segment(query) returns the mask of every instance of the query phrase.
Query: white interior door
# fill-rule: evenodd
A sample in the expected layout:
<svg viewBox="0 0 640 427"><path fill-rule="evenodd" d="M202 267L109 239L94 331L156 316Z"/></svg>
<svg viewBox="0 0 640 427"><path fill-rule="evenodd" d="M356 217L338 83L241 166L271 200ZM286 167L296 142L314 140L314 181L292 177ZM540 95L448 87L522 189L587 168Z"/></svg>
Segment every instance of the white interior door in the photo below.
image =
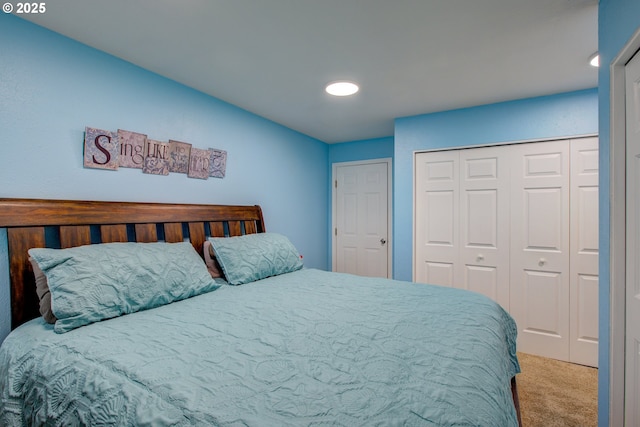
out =
<svg viewBox="0 0 640 427"><path fill-rule="evenodd" d="M510 266L509 229L509 146L467 149L460 151L460 249L459 275L463 288L484 294L500 304L509 311L509 270Z"/></svg>
<svg viewBox="0 0 640 427"><path fill-rule="evenodd" d="M415 218L414 281L418 282L451 287L460 282L458 277L459 251L459 151L441 151L439 152L419 153L415 155L415 176L414 193Z"/></svg>
<svg viewBox="0 0 640 427"><path fill-rule="evenodd" d="M569 179L570 153L568 141L552 141L515 146L511 170L512 199L511 220L511 291L510 310L518 325L518 351L569 361L569 253Z"/></svg>
<svg viewBox="0 0 640 427"><path fill-rule="evenodd" d="M336 211L334 232L335 244L334 271L350 273L364 276L381 277L389 277L389 242L388 217L389 213L388 188L389 166L388 162L340 165L335 170Z"/></svg>
<svg viewBox="0 0 640 427"><path fill-rule="evenodd" d="M598 264L599 243L598 238L599 227L598 216L598 174L599 164L598 137L571 140L571 187L570 274L570 331L569 362L598 367L598 291L599 287Z"/></svg>
<svg viewBox="0 0 640 427"><path fill-rule="evenodd" d="M625 355L625 426L640 426L640 270L640 54L637 53L625 67L626 89L626 227L627 242L626 249L626 332Z"/></svg>

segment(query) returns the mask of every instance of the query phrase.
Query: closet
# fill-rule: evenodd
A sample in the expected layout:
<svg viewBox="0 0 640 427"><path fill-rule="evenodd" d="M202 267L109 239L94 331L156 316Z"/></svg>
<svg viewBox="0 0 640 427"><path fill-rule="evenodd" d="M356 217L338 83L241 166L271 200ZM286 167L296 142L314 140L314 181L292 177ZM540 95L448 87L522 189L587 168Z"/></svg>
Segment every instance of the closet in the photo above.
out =
<svg viewBox="0 0 640 427"><path fill-rule="evenodd" d="M518 351L597 367L598 310L598 137L589 137L530 143L416 153L414 159L414 281L467 289L481 293L495 300L513 316L518 325Z"/></svg>

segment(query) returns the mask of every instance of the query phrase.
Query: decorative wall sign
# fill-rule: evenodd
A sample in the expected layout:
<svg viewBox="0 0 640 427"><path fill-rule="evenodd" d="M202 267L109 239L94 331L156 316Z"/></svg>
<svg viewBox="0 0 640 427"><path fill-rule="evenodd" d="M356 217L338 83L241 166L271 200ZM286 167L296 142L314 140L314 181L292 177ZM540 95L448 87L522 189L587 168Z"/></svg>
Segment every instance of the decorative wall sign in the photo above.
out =
<svg viewBox="0 0 640 427"><path fill-rule="evenodd" d="M144 148L144 161L142 169L144 173L159 175L169 175L169 143L167 143L150 139L147 139Z"/></svg>
<svg viewBox="0 0 640 427"><path fill-rule="evenodd" d="M119 129L118 132L118 139L120 147L119 156L119 166L129 168L137 168L141 169L143 167L144 159L144 146L147 136L143 134Z"/></svg>
<svg viewBox="0 0 640 427"><path fill-rule="evenodd" d="M121 129L115 132L89 127L85 127L84 154L84 167L89 168L116 170L120 167L142 169L143 173L159 175L167 175L171 172L186 174L189 178L206 179L210 177L224 178L226 173L226 166L227 152L219 149L199 149L194 147L189 143L173 140L166 142L150 139L144 134Z"/></svg>
<svg viewBox="0 0 640 427"><path fill-rule="evenodd" d="M210 148L211 156L209 174L210 177L223 178L225 177L226 169L226 164L227 152L223 150L219 150Z"/></svg>
<svg viewBox="0 0 640 427"><path fill-rule="evenodd" d="M118 170L118 157L119 153L118 134L113 132L89 127L85 127L84 158L84 166L88 168L94 168L112 170Z"/></svg>
<svg viewBox="0 0 640 427"><path fill-rule="evenodd" d="M177 173L183 173L187 174L189 169L189 163L191 147L191 144L179 141L169 140L169 171Z"/></svg>
<svg viewBox="0 0 640 427"><path fill-rule="evenodd" d="M208 179L209 175L210 162L211 156L211 150L207 150L195 148L191 148L191 152L188 175L190 178Z"/></svg>

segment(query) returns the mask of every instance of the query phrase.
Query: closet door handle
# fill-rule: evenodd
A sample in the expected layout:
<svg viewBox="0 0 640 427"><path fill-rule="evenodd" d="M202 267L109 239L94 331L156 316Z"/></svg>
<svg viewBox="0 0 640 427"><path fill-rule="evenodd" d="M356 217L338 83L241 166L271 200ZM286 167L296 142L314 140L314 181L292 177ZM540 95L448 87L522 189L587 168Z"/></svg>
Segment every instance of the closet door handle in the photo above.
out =
<svg viewBox="0 0 640 427"><path fill-rule="evenodd" d="M540 267L544 266L547 262L548 261L544 258L540 258L538 262L538 264Z"/></svg>
<svg viewBox="0 0 640 427"><path fill-rule="evenodd" d="M484 260L484 255L482 254L478 254L477 257L477 261L479 262Z"/></svg>

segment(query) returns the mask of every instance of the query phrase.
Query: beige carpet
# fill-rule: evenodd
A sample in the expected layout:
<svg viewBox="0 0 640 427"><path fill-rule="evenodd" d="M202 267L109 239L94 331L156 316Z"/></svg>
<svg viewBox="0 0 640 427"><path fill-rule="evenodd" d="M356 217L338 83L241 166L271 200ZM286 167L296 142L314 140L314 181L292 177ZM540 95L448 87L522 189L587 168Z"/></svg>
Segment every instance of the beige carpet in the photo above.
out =
<svg viewBox="0 0 640 427"><path fill-rule="evenodd" d="M523 427L588 427L597 425L597 369L522 353L517 353L522 371L516 378L517 382Z"/></svg>

